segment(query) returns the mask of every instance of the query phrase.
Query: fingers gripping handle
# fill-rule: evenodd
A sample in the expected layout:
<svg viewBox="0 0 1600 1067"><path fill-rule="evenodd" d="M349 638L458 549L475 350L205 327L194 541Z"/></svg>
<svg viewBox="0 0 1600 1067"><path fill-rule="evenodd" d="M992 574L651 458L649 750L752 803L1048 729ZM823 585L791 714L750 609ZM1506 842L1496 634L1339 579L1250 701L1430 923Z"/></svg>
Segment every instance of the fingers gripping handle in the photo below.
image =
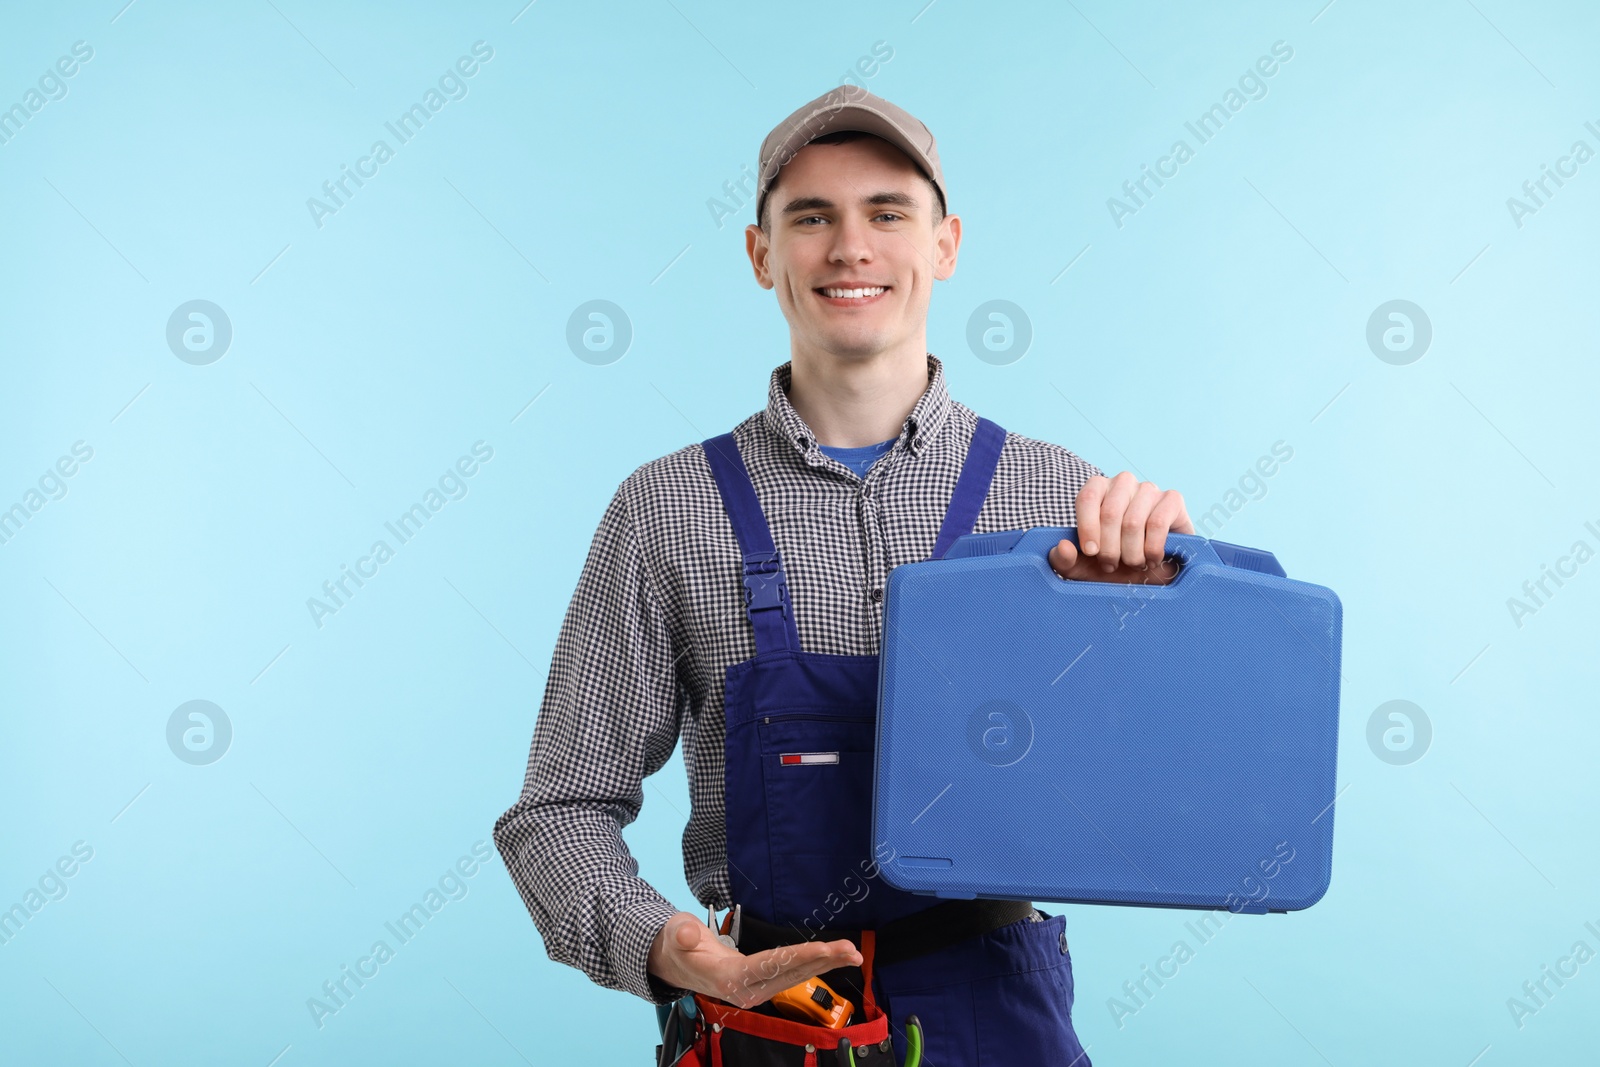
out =
<svg viewBox="0 0 1600 1067"><path fill-rule="evenodd" d="M1212 563L1220 566L1224 563L1208 540L1197 535L1168 533L1165 547L1166 555L1177 559L1184 570L1201 563ZM1068 540L1081 551L1077 527L1035 527L1024 533L1013 549L1013 553L1033 555L1048 562L1048 554L1062 539ZM1181 571L1172 584L1182 581L1183 576Z"/></svg>

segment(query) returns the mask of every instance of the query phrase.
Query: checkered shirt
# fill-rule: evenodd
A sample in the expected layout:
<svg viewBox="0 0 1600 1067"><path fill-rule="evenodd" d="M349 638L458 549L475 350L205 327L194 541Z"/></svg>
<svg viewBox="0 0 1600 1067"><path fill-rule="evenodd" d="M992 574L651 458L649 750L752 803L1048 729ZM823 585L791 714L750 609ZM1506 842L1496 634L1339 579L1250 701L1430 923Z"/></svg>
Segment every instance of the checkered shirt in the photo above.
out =
<svg viewBox="0 0 1600 1067"><path fill-rule="evenodd" d="M677 907L642 878L621 833L642 809L642 780L662 768L681 736L692 807L682 838L685 877L701 906L732 906L724 820L724 681L727 667L755 656L754 636L743 606L742 556L701 446L698 442L638 467L618 488L600 521L557 638L520 798L494 823L493 837L553 960L580 968L597 984L662 1004L686 995L647 973L647 951ZM885 582L892 567L928 558L976 427L977 414L949 397L940 360L928 354L929 384L905 420L895 445L861 478L825 453L788 398L792 363L771 373L767 406L732 431L783 560L802 649L810 653L871 656L879 650ZM1075 524L1075 495L1099 469L1059 445L1009 433L975 532Z"/></svg>

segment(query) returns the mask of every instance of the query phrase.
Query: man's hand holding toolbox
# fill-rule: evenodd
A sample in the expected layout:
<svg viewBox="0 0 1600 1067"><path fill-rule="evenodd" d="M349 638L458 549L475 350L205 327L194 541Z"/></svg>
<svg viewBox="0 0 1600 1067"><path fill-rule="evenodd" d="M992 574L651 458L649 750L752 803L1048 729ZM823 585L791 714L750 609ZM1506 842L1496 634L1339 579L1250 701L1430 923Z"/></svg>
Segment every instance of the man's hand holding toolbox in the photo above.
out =
<svg viewBox="0 0 1600 1067"><path fill-rule="evenodd" d="M1100 476L1091 477L1076 497L1077 531L1083 549L1064 539L1048 555L1051 566L1062 578L1123 583L1165 584L1176 576L1178 565L1164 558L1167 533L1195 534L1181 495L1177 490L1161 491L1153 482L1139 482L1132 473L1125 471L1110 479Z"/></svg>

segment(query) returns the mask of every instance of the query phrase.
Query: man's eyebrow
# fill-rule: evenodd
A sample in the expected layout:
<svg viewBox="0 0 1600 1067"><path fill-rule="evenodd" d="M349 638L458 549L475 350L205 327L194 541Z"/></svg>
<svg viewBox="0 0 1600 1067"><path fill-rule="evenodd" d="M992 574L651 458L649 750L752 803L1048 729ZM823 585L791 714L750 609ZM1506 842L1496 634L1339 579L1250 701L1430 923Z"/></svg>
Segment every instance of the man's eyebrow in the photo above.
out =
<svg viewBox="0 0 1600 1067"><path fill-rule="evenodd" d="M920 202L914 197L903 192L883 191L862 198L860 204L867 206L893 205L909 209L920 208ZM836 205L831 201L822 197L811 196L796 198L785 205L781 214L788 215L809 211L834 209Z"/></svg>

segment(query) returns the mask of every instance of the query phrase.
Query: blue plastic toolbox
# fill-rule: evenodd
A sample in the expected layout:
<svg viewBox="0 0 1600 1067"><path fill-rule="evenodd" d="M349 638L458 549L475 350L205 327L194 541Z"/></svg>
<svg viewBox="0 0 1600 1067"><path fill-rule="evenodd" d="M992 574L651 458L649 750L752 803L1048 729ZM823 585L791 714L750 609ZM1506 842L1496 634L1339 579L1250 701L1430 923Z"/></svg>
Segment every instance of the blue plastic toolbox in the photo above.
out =
<svg viewBox="0 0 1600 1067"><path fill-rule="evenodd" d="M1063 537L1077 542L1073 527L1039 528L960 537L945 558L897 566L888 577L880 668L873 808L873 841L885 878L897 888L943 897L1121 904L1261 912L1305 909L1323 896L1331 878L1342 608L1331 589L1287 578L1272 553L1189 535L1170 534L1166 552L1182 564L1167 586L1063 580L1049 566L1046 554Z"/></svg>

